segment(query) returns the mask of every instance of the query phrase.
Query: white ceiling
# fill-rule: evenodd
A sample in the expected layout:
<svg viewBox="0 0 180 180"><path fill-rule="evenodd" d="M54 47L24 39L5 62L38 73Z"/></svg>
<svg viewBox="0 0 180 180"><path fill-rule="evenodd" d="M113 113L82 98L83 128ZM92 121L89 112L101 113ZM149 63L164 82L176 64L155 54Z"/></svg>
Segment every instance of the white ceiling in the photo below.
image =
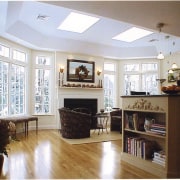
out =
<svg viewBox="0 0 180 180"><path fill-rule="evenodd" d="M55 50L76 53L80 53L92 55L122 59L137 58L147 58L156 57L159 51L161 51L166 55L175 52L180 52L180 2L176 1L137 1L139 2L133 1L48 1L41 2L31 1L0 1L0 36L4 37L31 48L36 49ZM62 31L57 29L58 26L71 11L78 12L82 12L86 14L94 15L102 19L94 25L88 30L81 34ZM113 40L111 38L133 26L141 27L154 32L153 34L130 43L126 43L121 41ZM46 15L50 17L47 21L36 20L38 15ZM160 34L156 25L161 22L166 23ZM168 35L171 38L164 38Z"/></svg>

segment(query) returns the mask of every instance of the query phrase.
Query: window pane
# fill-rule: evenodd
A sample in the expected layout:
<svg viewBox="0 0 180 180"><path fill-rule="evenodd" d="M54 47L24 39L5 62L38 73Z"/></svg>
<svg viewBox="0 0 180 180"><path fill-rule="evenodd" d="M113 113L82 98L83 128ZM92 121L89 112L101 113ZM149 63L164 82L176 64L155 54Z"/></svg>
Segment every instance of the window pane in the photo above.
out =
<svg viewBox="0 0 180 180"><path fill-rule="evenodd" d="M152 74L146 74L142 75L142 90L148 92L153 95L153 94L157 94L158 92L158 84L156 80L158 78L158 74L156 73Z"/></svg>
<svg viewBox="0 0 180 180"><path fill-rule="evenodd" d="M130 91L139 91L140 88L139 87L140 76L138 75L124 75L124 77L125 83L124 81L125 85L124 83L125 91L124 93L127 95L130 95Z"/></svg>
<svg viewBox="0 0 180 180"><path fill-rule="evenodd" d="M13 50L13 59L18 60L24 62L26 61L26 54L24 52L16 51L18 50Z"/></svg>
<svg viewBox="0 0 180 180"><path fill-rule="evenodd" d="M114 107L115 95L115 77L114 75L104 74L104 107L106 111L110 110L112 110L110 109Z"/></svg>
<svg viewBox="0 0 180 180"><path fill-rule="evenodd" d="M158 66L157 63L145 63L147 64L142 64L142 71L157 71L158 70Z"/></svg>
<svg viewBox="0 0 180 180"><path fill-rule="evenodd" d="M14 115L15 114L22 114L24 113L25 103L25 72L25 68L21 66L16 65L12 65L11 70L11 85L10 90L11 94L10 99L10 114Z"/></svg>
<svg viewBox="0 0 180 180"><path fill-rule="evenodd" d="M35 92L35 113L49 113L50 111L50 93L50 88L49 84L50 80L50 70L38 69L36 69L36 75Z"/></svg>
<svg viewBox="0 0 180 180"><path fill-rule="evenodd" d="M50 58L48 57L39 56L37 57L36 58L36 64L39 65L50 65Z"/></svg>
<svg viewBox="0 0 180 180"><path fill-rule="evenodd" d="M0 44L0 55L5 57L9 57L10 53L10 49L7 47Z"/></svg>
<svg viewBox="0 0 180 180"><path fill-rule="evenodd" d="M124 71L126 72L135 71L139 71L139 64L127 64L125 65L124 66Z"/></svg>
<svg viewBox="0 0 180 180"><path fill-rule="evenodd" d="M115 71L115 64L111 63L105 63L104 66L104 70L107 71Z"/></svg>
<svg viewBox="0 0 180 180"><path fill-rule="evenodd" d="M8 79L7 81L8 77L8 63L7 63L0 61L0 116L3 116L8 115Z"/></svg>

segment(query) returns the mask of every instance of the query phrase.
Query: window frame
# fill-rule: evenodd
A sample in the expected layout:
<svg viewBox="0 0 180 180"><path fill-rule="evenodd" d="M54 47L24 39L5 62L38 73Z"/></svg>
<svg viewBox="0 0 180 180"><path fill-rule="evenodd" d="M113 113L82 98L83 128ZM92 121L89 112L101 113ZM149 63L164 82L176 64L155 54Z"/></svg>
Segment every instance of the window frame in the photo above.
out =
<svg viewBox="0 0 180 180"><path fill-rule="evenodd" d="M113 90L114 88L113 103L113 107L111 108L117 107L118 105L118 101L117 96L118 98L117 83L117 79L118 67L118 63L117 61L109 60L110 59L106 60L105 59L103 68L104 70L104 78L106 74L109 75L113 75L114 77L114 86ZM113 71L109 70L105 70L105 64L113 64L114 66L114 71L112 70ZM105 100L104 102L104 109L105 107ZM104 88L104 93L105 91L105 86ZM104 99L105 97L105 92L104 94ZM111 109L107 109L110 110L111 110ZM103 80L105 81L105 79ZM105 82L103 83L105 84Z"/></svg>
<svg viewBox="0 0 180 180"><path fill-rule="evenodd" d="M35 76L36 72L36 68L37 69L49 70L50 71L49 84L49 112L47 113L42 112L38 113L36 113L35 108L36 103L35 96L36 98L35 92L36 94L36 90L35 86L32 87L33 91L33 95L32 98L33 96L32 105L32 113L35 115L45 116L48 115L52 115L54 111L52 99L53 99L53 95L52 95L54 91L53 89L54 83L54 79L53 81L54 76L53 72L54 68L54 57L53 53L42 52L38 51L39 52L34 52L33 57L33 71L31 72L34 72L32 77L35 83L36 81L36 74ZM45 65L45 66L42 64L36 64L36 58L38 57L48 57L50 59L50 63L49 65Z"/></svg>
<svg viewBox="0 0 180 180"><path fill-rule="evenodd" d="M144 90L143 88L143 84L142 79L143 79L143 75L153 74L157 73L157 79L159 76L159 61L157 60L149 61L145 61L141 60L143 61L138 61L134 62L132 61L124 63L123 64L123 82L124 80L123 87L123 91L122 89L123 94L128 95L130 95L130 92L126 91L125 86L125 75L138 75L139 77L139 89L136 91L147 91L148 93L148 90ZM139 64L139 71L125 71L125 70L124 66L128 64ZM150 70L146 71L148 70L143 71L142 69L142 65L145 64L157 64L157 70ZM157 84L157 90L155 94L158 94L159 92L158 85L158 81Z"/></svg>
<svg viewBox="0 0 180 180"><path fill-rule="evenodd" d="M8 73L7 82L8 86L7 84L8 91L7 89L7 114L0 115L3 117L19 116L27 114L27 106L28 108L27 101L27 96L26 96L28 87L27 89L28 69L28 62L29 55L28 57L29 52L26 48L16 47L15 46L7 43L5 46L4 43L2 43L0 42L1 45L6 47L9 48L9 57L3 56L0 55L0 61L8 64L7 73ZM13 90L12 92L12 85L11 78L13 77L13 73L11 69L13 66L17 66L19 68L23 67L24 68L23 77L23 111L22 113L18 113L12 114L11 111L11 98L14 92ZM13 59L13 52L15 49L16 48L16 50L21 52L25 54L26 61L24 62L17 60ZM21 91L19 91L18 98L21 99ZM21 103L16 104L20 107ZM19 111L17 112L20 112L20 108ZM16 105L14 106L17 107ZM21 90L20 88L19 90ZM21 50L18 50L19 49Z"/></svg>

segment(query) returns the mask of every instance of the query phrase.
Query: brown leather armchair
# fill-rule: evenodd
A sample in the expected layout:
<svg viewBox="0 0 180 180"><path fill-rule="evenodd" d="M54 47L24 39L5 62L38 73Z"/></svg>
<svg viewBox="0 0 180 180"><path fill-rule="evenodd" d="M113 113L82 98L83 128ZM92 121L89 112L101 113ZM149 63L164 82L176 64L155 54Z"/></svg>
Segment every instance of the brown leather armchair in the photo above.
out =
<svg viewBox="0 0 180 180"><path fill-rule="evenodd" d="M91 129L95 129L97 124L97 119L88 108L80 107L78 108L74 108L73 111L84 113L92 115L91 116Z"/></svg>
<svg viewBox="0 0 180 180"><path fill-rule="evenodd" d="M111 131L119 131L121 134L122 130L122 110L120 109L116 109L110 112L111 121L111 125L110 128L111 126Z"/></svg>
<svg viewBox="0 0 180 180"><path fill-rule="evenodd" d="M86 113L78 112L65 108L61 108L59 109L60 119L61 129L60 131L62 135L62 137L72 139L85 138L90 137L91 118L91 115Z"/></svg>

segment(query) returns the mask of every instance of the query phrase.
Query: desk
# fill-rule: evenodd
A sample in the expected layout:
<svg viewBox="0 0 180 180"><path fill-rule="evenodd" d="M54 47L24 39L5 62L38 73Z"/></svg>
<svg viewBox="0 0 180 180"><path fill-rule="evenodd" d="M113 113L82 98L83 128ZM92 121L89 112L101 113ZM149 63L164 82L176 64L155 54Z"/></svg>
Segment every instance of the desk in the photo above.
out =
<svg viewBox="0 0 180 180"><path fill-rule="evenodd" d="M98 134L99 136L100 133L100 131L101 129L103 133L103 129L105 129L107 134L108 134L108 129L107 131L108 126L107 128L109 117L108 113L97 113L95 117L97 118L97 125L95 130L98 129L99 129Z"/></svg>
<svg viewBox="0 0 180 180"><path fill-rule="evenodd" d="M14 123L15 125L19 123L20 125L20 123L24 123L25 131L25 137L28 137L28 125L29 121L36 121L36 135L38 132L38 118L34 116L17 116L15 117L10 117L0 118L1 121L7 121L11 122L10 121ZM15 138L16 136L16 130L15 132Z"/></svg>

